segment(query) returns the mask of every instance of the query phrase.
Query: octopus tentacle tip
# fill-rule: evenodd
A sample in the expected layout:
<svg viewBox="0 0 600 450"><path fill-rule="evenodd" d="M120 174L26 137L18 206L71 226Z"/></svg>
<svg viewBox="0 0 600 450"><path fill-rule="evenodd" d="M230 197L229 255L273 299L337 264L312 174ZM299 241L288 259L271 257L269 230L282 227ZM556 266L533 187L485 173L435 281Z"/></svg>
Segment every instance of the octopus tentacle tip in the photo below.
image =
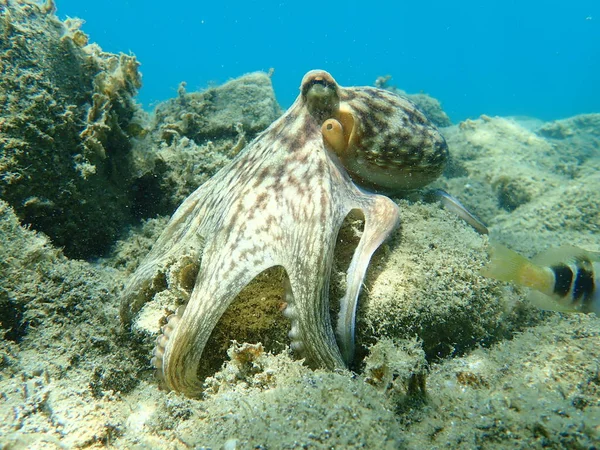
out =
<svg viewBox="0 0 600 450"><path fill-rule="evenodd" d="M295 308L292 306L288 304L283 311L283 315L287 318L289 319L293 319L295 317L296 313Z"/></svg>
<svg viewBox="0 0 600 450"><path fill-rule="evenodd" d="M203 351L217 322L240 291L257 276L269 267L280 266L287 272L284 315L293 321L290 333L291 347L315 367L342 368L352 360L358 295L372 254L399 224L398 207L389 199L373 192L394 192L422 187L440 175L447 160L447 146L436 128L409 102L387 91L364 87L341 87L327 71L315 70L304 75L297 100L281 117L236 155L231 162L187 198L177 210L149 254L129 280L123 293L121 313L124 321L130 319L154 294L148 287L157 276L190 256L189 248L194 242L198 272L188 303L169 317L156 344L152 363L167 387L195 397L203 388L197 374ZM331 323L328 290L337 236L347 214L353 210L363 211L365 228L347 273L347 290L341 301L340 314L335 333Z"/></svg>
<svg viewBox="0 0 600 450"><path fill-rule="evenodd" d="M154 368L158 369L162 369L163 364L162 359L162 357L155 356L151 358L151 364Z"/></svg>
<svg viewBox="0 0 600 450"><path fill-rule="evenodd" d="M159 348L164 349L166 346L168 342L168 338L166 335L162 334L158 336L156 342L156 348Z"/></svg>
<svg viewBox="0 0 600 450"><path fill-rule="evenodd" d="M298 326L294 324L291 328L288 334L288 336L290 339L294 340L300 337L300 332Z"/></svg>
<svg viewBox="0 0 600 450"><path fill-rule="evenodd" d="M296 353L301 353L304 349L305 347L302 341L292 341L290 345L291 350Z"/></svg>

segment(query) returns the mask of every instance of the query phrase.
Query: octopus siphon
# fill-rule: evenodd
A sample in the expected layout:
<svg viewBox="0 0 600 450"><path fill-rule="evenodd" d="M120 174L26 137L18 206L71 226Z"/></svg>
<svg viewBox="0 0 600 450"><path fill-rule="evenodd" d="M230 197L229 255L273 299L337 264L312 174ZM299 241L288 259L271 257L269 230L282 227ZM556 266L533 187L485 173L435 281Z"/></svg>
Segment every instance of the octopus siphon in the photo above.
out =
<svg viewBox="0 0 600 450"><path fill-rule="evenodd" d="M291 321L291 349L312 366L333 369L347 367L354 355L355 319L359 294L372 254L400 223L399 208L386 194L421 188L441 175L448 158L447 144L440 133L410 101L384 90L368 87L341 87L326 71L312 70L303 77L298 98L283 115L251 142L226 166L183 201L149 253L126 284L121 301L121 318L126 325L156 291L155 278L185 257L192 261L195 279L189 300L168 318L157 341L152 361L167 388L197 397L202 391L202 381L197 375L203 351L217 322L240 291L262 272L277 265L285 270L286 306L284 313ZM328 292L337 235L347 215L356 210L364 216L364 228L346 274L346 289L341 301L335 330L330 316Z"/></svg>

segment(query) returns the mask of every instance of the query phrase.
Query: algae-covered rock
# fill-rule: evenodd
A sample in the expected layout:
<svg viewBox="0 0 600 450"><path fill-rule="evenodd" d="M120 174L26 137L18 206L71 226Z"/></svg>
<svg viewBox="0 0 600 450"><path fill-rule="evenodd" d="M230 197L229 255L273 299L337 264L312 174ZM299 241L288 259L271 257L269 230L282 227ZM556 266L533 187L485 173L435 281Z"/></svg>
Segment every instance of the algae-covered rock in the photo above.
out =
<svg viewBox="0 0 600 450"><path fill-rule="evenodd" d="M192 192L221 168L260 132L267 128L281 113L269 76L261 71L240 77L222 85L199 92L186 93L182 83L178 97L158 104L146 136L137 142L134 149L136 164L138 200L142 215L169 214Z"/></svg>
<svg viewBox="0 0 600 450"><path fill-rule="evenodd" d="M357 320L357 342L362 350L385 337L397 340L418 337L429 360L454 354L461 354L479 345L488 345L539 319L539 312L522 302L518 294L502 287L499 283L481 276L479 270L487 259L487 238L479 235L451 214L432 205L401 203L402 228L373 259L361 294Z"/></svg>
<svg viewBox="0 0 600 450"><path fill-rule="evenodd" d="M348 373L336 373L319 370L314 372L284 353L274 356L261 353L261 349L255 346L239 346L235 344L230 353L232 358L214 378L208 381L207 395L200 407L189 408L189 419L178 423L172 434L180 436L183 441L194 446L221 448L366 448L390 449L400 448L404 440L391 402L374 387L360 380L351 380ZM165 433L163 424L156 432Z"/></svg>
<svg viewBox="0 0 600 450"><path fill-rule="evenodd" d="M560 186L555 187L529 203L518 209L512 215L500 215L494 221L492 232L497 239L507 243L531 256L550 246L573 245L593 251L600 251L600 245L598 237L600 231L600 197L598 193L598 186L600 182L600 158L596 158L587 162L585 169L580 171L579 176ZM537 236L533 241L531 236Z"/></svg>
<svg viewBox="0 0 600 450"><path fill-rule="evenodd" d="M137 61L134 56L105 53L95 44L87 45L87 37L79 28L82 22L71 18L62 23L54 14L53 2L42 4L26 1L2 0L0 4L0 122L0 196L10 203L24 222L45 233L70 256L87 258L105 252L125 224L130 221L132 200L127 193L131 178L129 161L130 135L138 109L132 99L141 84Z"/></svg>
<svg viewBox="0 0 600 450"><path fill-rule="evenodd" d="M413 94L409 94L403 90L389 84L391 77L390 75L378 77L375 83L376 87L388 90L408 99L414 103L425 115L432 123L439 127L446 127L452 125L451 120L443 110L440 101L424 93Z"/></svg>
<svg viewBox="0 0 600 450"><path fill-rule="evenodd" d="M97 44L88 44L87 36L79 29L83 21L71 19L61 22L55 17L53 2L43 5L32 2L3 0L0 4L0 44L2 76L0 83L0 196L11 204L23 222L45 233L71 257L88 258L104 254L125 228L136 220L172 212L181 200L210 177L250 140L272 122L280 113L269 77L263 73L251 74L221 86L197 93L186 93L182 85L178 97L158 106L152 122L132 99L142 82L135 56L103 52Z"/></svg>
<svg viewBox="0 0 600 450"><path fill-rule="evenodd" d="M116 293L121 275L114 270L67 258L49 242L47 237L22 227L12 209L6 202L0 201L0 304L0 391L2 398L0 413L5 418L9 412L13 419L9 426L2 424L0 432L0 447L10 443L16 448L29 448L37 441L39 448L79 447L94 442L102 442L118 434L117 423L109 418L120 407L113 402L116 397L132 390L143 378L129 339L121 331L117 317Z"/></svg>
<svg viewBox="0 0 600 450"><path fill-rule="evenodd" d="M452 152L454 163L453 170L469 178L480 179L493 188L498 207L509 212L539 196L548 189L558 186L566 180L566 176L553 170L559 158L566 164L573 158L562 154L550 143L524 127L520 126L518 122L504 118L483 116L477 120L466 120L457 127L446 129L445 137Z"/></svg>
<svg viewBox="0 0 600 450"><path fill-rule="evenodd" d="M405 429L408 448L479 448L512 449L519 448L594 449L600 440L600 382L598 368L600 353L597 343L600 336L600 320L593 315L553 315L545 323L529 329L511 340L500 343L488 350L479 349L464 357L445 361L432 367L428 378L429 402L424 408L414 411Z"/></svg>
<svg viewBox="0 0 600 450"><path fill-rule="evenodd" d="M568 140L576 148L583 146L588 148L588 154L593 154L592 148L598 148L598 144L600 139L600 112L593 114L585 114L579 115L565 119L549 122L541 125L537 131L537 133L546 138L557 140Z"/></svg>
<svg viewBox="0 0 600 450"><path fill-rule="evenodd" d="M477 120L469 120L443 130L452 155L452 161L441 183L450 192L459 197L467 207L478 214L489 225L492 239L508 244L530 256L552 245L571 244L594 250L598 247L597 236L600 220L600 198L597 194L600 170L600 157L597 150L600 140L596 124L600 115L591 114L543 124L530 119L490 117L484 116Z"/></svg>

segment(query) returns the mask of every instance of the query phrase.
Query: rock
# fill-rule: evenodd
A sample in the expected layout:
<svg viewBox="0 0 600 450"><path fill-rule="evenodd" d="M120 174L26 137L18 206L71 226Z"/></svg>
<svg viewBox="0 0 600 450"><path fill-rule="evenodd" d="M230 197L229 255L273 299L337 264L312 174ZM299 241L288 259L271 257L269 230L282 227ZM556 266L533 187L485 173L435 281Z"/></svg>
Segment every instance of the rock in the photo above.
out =
<svg viewBox="0 0 600 450"><path fill-rule="evenodd" d="M489 226L492 238L530 256L546 249L550 241L554 247L564 244L577 245L594 251L597 243L594 233L598 232L600 220L600 199L596 193L600 175L600 159L597 153L600 139L596 124L600 115L591 114L539 125L529 119L482 116L479 120L469 120L443 130L449 146L452 161L441 182L445 189L459 198L467 208L476 213Z"/></svg>
<svg viewBox="0 0 600 450"><path fill-rule="evenodd" d="M452 125L451 120L443 110L440 101L424 93L413 94L409 94L405 91L394 86L389 85L390 75L386 76L378 77L375 83L376 87L387 90L408 99L416 105L435 126L442 127L446 127Z"/></svg>
<svg viewBox="0 0 600 450"><path fill-rule="evenodd" d="M139 215L145 217L161 214L171 214L181 201L212 176L260 132L268 127L281 113L269 77L266 73L258 72L240 77L223 85L200 92L186 93L182 84L178 97L158 104L146 137L135 143L135 152Z"/></svg>
<svg viewBox="0 0 600 450"><path fill-rule="evenodd" d="M55 245L64 247L66 255L79 258L90 258L104 253L114 241L123 226L131 221L132 200L128 194L131 167L129 160L131 129L135 128L136 114L142 114L132 99L142 82L136 57L103 52L96 44L87 45L87 37L79 28L82 22L73 18L62 22L54 15L53 2L43 5L32 2L3 2L3 18L0 22L0 63L2 74L0 85L0 196L11 204L22 221L49 235Z"/></svg>

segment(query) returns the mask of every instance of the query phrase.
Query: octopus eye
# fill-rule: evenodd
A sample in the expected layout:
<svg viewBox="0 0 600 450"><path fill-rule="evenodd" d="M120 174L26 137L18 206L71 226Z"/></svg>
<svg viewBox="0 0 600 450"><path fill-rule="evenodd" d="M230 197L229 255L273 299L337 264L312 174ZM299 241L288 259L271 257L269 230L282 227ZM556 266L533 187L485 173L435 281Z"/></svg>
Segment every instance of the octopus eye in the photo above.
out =
<svg viewBox="0 0 600 450"><path fill-rule="evenodd" d="M337 96L337 84L333 77L328 72L320 70L314 70L307 73L304 77L301 84L301 94L306 97L310 91L314 91L312 95L319 95L316 93L333 92Z"/></svg>
<svg viewBox="0 0 600 450"><path fill-rule="evenodd" d="M317 85L322 86L322 88L332 89L336 89L336 85L334 81L321 76L322 77L315 77L309 80L306 84L304 88L308 92L312 87Z"/></svg>
<svg viewBox="0 0 600 450"><path fill-rule="evenodd" d="M302 81L301 88L301 94L311 115L320 122L330 117L334 116L339 107L339 87L331 75L325 71L319 70L315 70L306 74Z"/></svg>

